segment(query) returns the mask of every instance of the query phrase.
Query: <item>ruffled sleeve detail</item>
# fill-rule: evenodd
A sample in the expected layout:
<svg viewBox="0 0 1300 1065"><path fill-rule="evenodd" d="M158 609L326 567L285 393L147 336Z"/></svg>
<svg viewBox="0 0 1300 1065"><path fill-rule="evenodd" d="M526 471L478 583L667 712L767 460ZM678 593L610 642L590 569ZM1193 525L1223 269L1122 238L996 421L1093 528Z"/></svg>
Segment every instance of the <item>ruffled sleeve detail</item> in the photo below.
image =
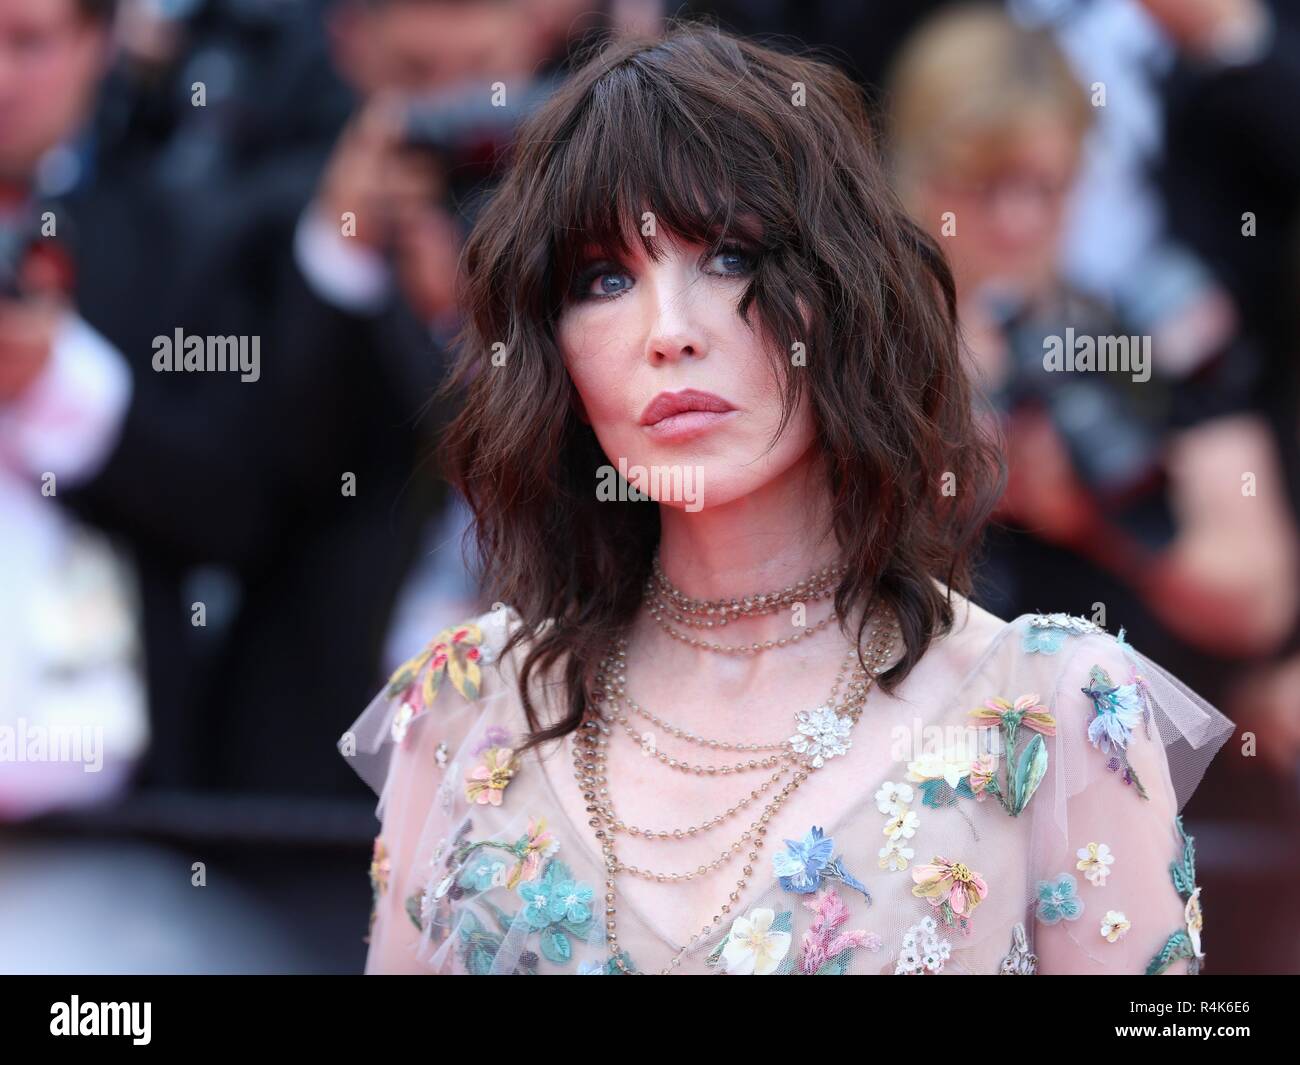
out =
<svg viewBox="0 0 1300 1065"><path fill-rule="evenodd" d="M1040 782L1034 805L1030 850L1029 923L1040 973L1197 973L1202 965L1200 889L1195 883L1194 844L1183 828L1180 811L1210 761L1234 729L1228 718L1122 639L1098 629L1029 626L1021 651L1040 662L1042 701L1056 731L1051 746L1039 752L1044 763L1021 772L1021 788Z"/></svg>
<svg viewBox="0 0 1300 1065"><path fill-rule="evenodd" d="M469 802L498 802L514 773L511 747L489 745L480 755L481 764L453 777L449 768L470 733L479 731L487 706L499 698L503 681L496 666L516 616L505 606L443 629L417 654L400 666L337 743L340 753L375 792L380 829L374 843L370 871L373 904L368 937L367 972L429 972L418 957L423 923L419 910L430 870L420 868L415 856L429 852L429 835L440 830L439 810L451 810L449 787L463 787Z"/></svg>

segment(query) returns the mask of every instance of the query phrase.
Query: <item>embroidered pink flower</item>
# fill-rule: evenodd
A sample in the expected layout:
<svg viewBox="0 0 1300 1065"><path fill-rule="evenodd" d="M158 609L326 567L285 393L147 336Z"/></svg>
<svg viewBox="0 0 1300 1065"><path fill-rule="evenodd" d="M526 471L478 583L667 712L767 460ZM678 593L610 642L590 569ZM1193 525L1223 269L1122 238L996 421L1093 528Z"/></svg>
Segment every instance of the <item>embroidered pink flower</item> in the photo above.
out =
<svg viewBox="0 0 1300 1065"><path fill-rule="evenodd" d="M527 825L526 834L516 846L522 845L523 855L512 869L507 880L507 887L512 890L520 883L535 880L541 873L544 861L559 849L560 843L545 827L545 818L530 817Z"/></svg>
<svg viewBox="0 0 1300 1065"><path fill-rule="evenodd" d="M989 752L978 756L973 762L969 778L969 785L978 802L983 801L987 796L986 787L995 778L997 770L997 757Z"/></svg>
<svg viewBox="0 0 1300 1065"><path fill-rule="evenodd" d="M515 773L516 766L513 760L513 749L506 747L493 747L484 752L484 761L468 773L465 780L465 797L468 802L483 805L501 806L504 790Z"/></svg>
<svg viewBox="0 0 1300 1065"><path fill-rule="evenodd" d="M932 907L940 911L946 923L950 925L957 924L969 935L969 919L978 905L988 895L988 887L981 875L964 864L936 856L927 864L918 865L912 870L915 883L913 895L928 899Z"/></svg>
<svg viewBox="0 0 1300 1065"><path fill-rule="evenodd" d="M852 948L879 949L882 942L880 936L859 929L841 933L836 930L849 919L849 911L835 887L829 887L814 898L804 900L802 904L814 914L809 929L802 937L800 963L800 971L806 975L815 975L826 964L835 961L840 954Z"/></svg>
<svg viewBox="0 0 1300 1065"><path fill-rule="evenodd" d="M1020 725L1049 736L1056 735L1056 721L1053 715L1040 703L1037 692L1020 695L1013 703L1001 697L991 697L980 707L970 711L977 727L1006 727L1013 732Z"/></svg>

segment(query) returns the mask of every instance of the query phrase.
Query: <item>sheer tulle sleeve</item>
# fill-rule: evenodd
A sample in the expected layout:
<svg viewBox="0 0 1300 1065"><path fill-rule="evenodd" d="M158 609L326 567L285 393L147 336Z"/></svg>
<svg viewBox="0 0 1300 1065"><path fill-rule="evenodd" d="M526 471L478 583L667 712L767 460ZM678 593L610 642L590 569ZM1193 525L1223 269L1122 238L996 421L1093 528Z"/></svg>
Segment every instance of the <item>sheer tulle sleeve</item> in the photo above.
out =
<svg viewBox="0 0 1300 1065"><path fill-rule="evenodd" d="M452 807L444 790L450 786L449 762L481 720L495 676L489 665L504 637L504 612L498 610L441 631L422 652L401 666L338 742L339 751L378 795L376 813L380 823L370 869L373 900L365 973L429 973L427 922L420 910L430 878L436 875L435 838L446 831Z"/></svg>
<svg viewBox="0 0 1300 1065"><path fill-rule="evenodd" d="M1035 804L1031 846L1029 912L1040 974L1150 974L1199 972L1202 962L1200 891L1195 882L1194 844L1184 832L1179 813L1212 759L1234 729L1231 720L1125 641L1100 631L1063 638L1054 654L1038 643L1049 630L1028 629L1024 647L1037 653L1044 678L1042 699L1056 720L1055 741Z"/></svg>

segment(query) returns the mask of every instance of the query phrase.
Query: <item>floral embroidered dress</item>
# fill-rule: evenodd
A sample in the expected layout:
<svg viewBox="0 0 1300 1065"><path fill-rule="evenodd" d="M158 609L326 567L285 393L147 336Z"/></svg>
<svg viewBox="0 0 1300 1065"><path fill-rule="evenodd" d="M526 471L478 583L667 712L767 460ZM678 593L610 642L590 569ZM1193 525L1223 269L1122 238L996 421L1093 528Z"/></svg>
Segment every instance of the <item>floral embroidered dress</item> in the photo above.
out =
<svg viewBox="0 0 1300 1065"><path fill-rule="evenodd" d="M769 834L740 901L673 971L725 975L1196 973L1205 958L1193 843L1178 814L1233 726L1225 716L1122 639L1077 616L1025 614L1001 626L957 689L905 701L875 689L844 750L816 772L837 774L859 799L833 824L814 822ZM516 679L527 645L501 651L520 618L504 605L438 634L426 650L401 667L339 741L340 752L377 793L380 825L370 870L373 898L366 972L621 975L605 944L605 867L592 828L569 817L539 759L557 757L553 741L514 757L526 725ZM616 893L620 959L633 972L659 973L680 949ZM735 881L723 868L708 881L720 898Z"/></svg>

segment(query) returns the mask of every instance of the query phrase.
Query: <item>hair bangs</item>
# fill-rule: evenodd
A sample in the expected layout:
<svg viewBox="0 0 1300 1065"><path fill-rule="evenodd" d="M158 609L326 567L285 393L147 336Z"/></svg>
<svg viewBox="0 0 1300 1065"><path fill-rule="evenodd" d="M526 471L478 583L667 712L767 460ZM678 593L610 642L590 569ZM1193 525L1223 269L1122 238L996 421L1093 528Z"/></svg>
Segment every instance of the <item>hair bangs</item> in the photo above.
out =
<svg viewBox="0 0 1300 1065"><path fill-rule="evenodd" d="M598 257L622 258L631 255L638 243L648 257L658 260L665 236L719 250L729 239L740 239L758 247L764 239L763 212L737 181L736 157L772 157L753 144L737 145L730 133L742 125L739 114L720 118L715 109L704 110L696 96L671 93L631 57L592 83L565 139L552 158L546 182L553 262L553 296L563 300L569 281L584 261Z"/></svg>

